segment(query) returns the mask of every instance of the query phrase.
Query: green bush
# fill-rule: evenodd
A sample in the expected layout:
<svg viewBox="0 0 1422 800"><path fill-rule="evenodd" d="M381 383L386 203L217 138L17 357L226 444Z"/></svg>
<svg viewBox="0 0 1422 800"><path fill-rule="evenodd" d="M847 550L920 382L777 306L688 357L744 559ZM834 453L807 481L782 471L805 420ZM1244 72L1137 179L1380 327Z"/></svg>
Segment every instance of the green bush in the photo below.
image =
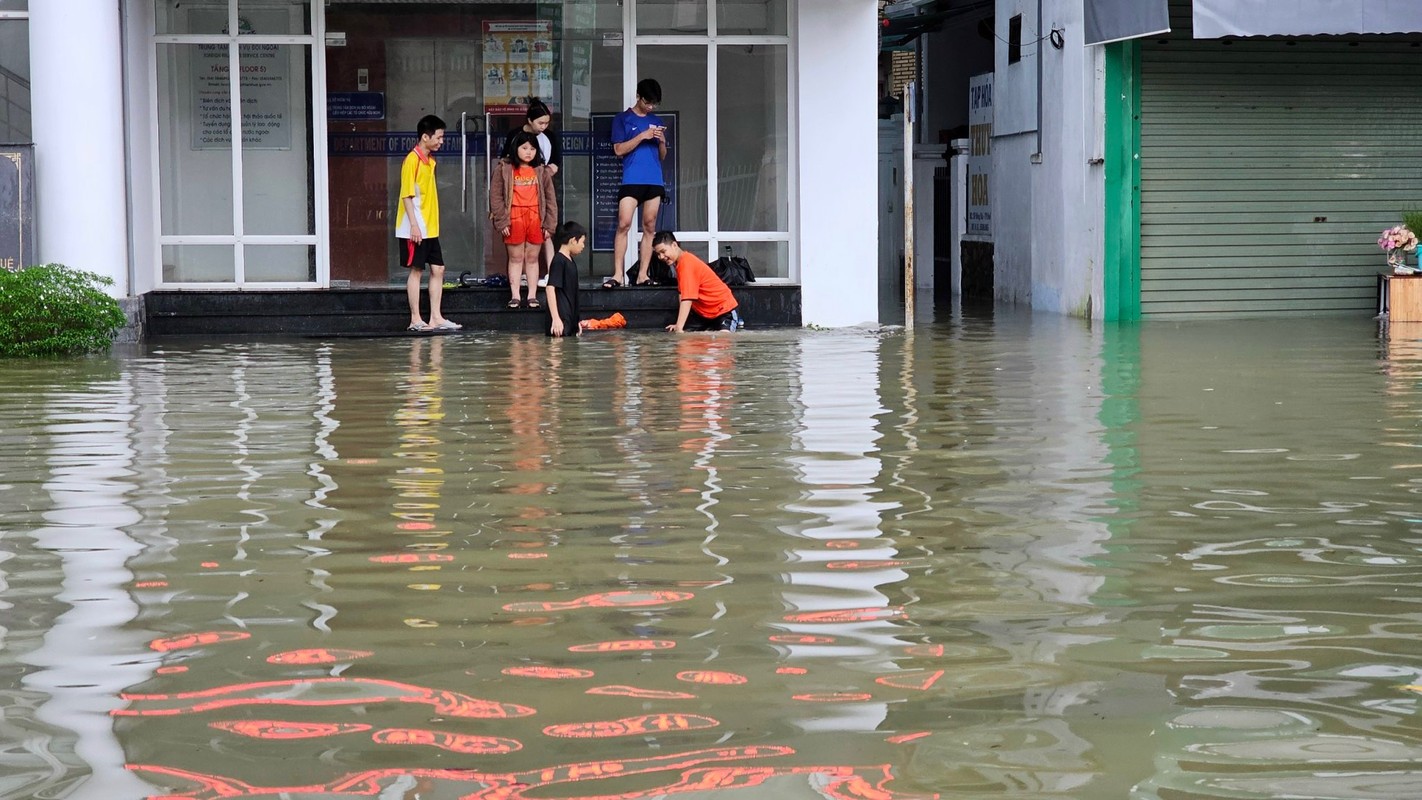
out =
<svg viewBox="0 0 1422 800"><path fill-rule="evenodd" d="M1422 237L1422 210L1410 210L1402 213L1401 217L1405 226L1420 237Z"/></svg>
<svg viewBox="0 0 1422 800"><path fill-rule="evenodd" d="M104 292L102 287L113 285L110 278L56 264L44 264L13 270L0 269L0 357L29 357L53 355L69 355L108 350L116 331L125 324L125 316L116 300Z"/></svg>

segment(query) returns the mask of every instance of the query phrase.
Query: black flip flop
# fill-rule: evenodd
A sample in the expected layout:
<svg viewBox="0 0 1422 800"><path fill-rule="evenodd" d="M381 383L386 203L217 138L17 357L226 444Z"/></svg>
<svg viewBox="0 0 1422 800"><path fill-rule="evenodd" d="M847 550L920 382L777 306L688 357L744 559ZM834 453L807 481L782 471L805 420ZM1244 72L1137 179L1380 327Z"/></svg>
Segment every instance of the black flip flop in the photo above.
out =
<svg viewBox="0 0 1422 800"><path fill-rule="evenodd" d="M624 285L621 282L614 278L609 277L603 282L602 287L604 289L613 289L620 288Z"/></svg>

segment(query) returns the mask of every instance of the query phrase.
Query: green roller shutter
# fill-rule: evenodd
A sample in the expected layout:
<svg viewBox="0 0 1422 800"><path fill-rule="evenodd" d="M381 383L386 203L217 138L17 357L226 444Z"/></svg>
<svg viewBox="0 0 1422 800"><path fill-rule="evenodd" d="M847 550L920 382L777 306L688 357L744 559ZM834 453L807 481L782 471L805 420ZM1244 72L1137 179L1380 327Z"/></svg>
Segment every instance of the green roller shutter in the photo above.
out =
<svg viewBox="0 0 1422 800"><path fill-rule="evenodd" d="M1149 42L1142 48L1141 219L1141 314L1154 317L1209 314L1270 315L1375 311L1376 276L1385 263L1375 241L1383 228L1400 223L1400 212L1422 206L1422 51L1408 41L1369 39L1352 46L1346 40L1278 40L1194 41L1177 34L1165 43Z"/></svg>

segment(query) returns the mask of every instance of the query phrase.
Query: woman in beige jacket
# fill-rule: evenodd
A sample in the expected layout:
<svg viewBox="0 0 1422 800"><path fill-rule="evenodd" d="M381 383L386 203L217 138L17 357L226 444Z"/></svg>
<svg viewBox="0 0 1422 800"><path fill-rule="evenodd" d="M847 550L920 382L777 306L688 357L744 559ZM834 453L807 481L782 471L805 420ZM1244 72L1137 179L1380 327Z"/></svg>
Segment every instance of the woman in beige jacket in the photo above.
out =
<svg viewBox="0 0 1422 800"><path fill-rule="evenodd" d="M519 130L511 137L510 148L513 152L513 159L500 159L494 166L490 184L490 217L494 228L503 237L508 250L508 272L511 294L508 308L539 308L538 291L539 251L546 238L550 237L558 222L558 207L551 172L544 164L535 135ZM520 296L520 277L526 279L528 298L523 301Z"/></svg>

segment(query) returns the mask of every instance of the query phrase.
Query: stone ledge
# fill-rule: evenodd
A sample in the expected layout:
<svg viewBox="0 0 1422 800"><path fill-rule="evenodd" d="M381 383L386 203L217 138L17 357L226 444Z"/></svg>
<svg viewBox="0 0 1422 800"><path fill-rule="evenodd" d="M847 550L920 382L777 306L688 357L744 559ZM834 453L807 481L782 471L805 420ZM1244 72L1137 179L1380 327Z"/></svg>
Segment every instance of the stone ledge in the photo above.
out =
<svg viewBox="0 0 1422 800"><path fill-rule="evenodd" d="M153 291L139 298L145 309L143 333L148 337L230 335L383 335L403 331L409 316L403 289L336 289L295 291ZM543 311L507 309L508 288L446 288L442 304L445 315L473 331L541 332L545 315ZM675 287L623 288L618 289L584 288L579 291L582 316L596 319L621 311L631 328L654 329L668 324L677 307ZM801 286L790 284L764 284L733 288L743 318L752 329L801 327Z"/></svg>

